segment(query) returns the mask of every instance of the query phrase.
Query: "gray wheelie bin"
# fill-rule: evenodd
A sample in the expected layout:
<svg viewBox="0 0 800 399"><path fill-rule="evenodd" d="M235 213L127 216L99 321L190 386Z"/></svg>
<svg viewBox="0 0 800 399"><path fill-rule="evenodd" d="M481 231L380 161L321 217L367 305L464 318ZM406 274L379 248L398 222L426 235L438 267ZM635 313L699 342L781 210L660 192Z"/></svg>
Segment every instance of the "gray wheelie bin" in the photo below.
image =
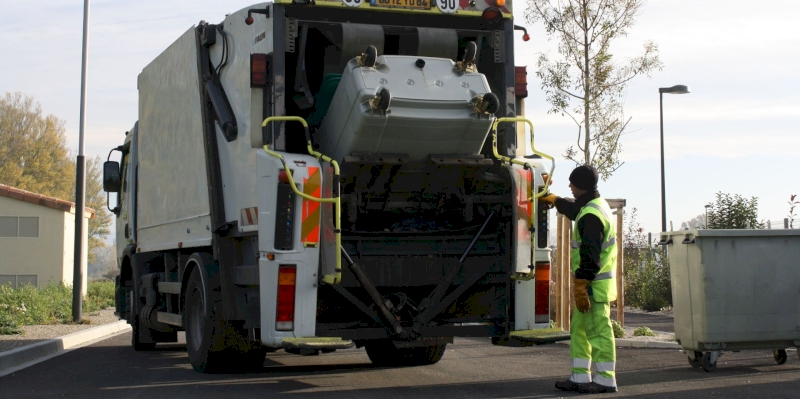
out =
<svg viewBox="0 0 800 399"><path fill-rule="evenodd" d="M661 233L661 241L667 243L673 297L675 338L684 349L693 367L702 367L706 372L716 369L716 361L723 351L736 351L750 349L772 349L777 364L782 364L787 360L786 348L800 346L800 230L686 230Z"/></svg>

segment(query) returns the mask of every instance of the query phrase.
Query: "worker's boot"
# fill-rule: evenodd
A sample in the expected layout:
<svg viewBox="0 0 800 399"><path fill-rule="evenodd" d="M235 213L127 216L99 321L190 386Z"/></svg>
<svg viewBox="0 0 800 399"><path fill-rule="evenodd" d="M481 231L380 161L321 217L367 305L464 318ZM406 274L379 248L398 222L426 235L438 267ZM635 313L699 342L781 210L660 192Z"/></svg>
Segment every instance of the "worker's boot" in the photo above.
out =
<svg viewBox="0 0 800 399"><path fill-rule="evenodd" d="M563 391L576 391L578 388L579 384L569 379L568 379L564 381L558 381L555 383L555 387Z"/></svg>
<svg viewBox="0 0 800 399"><path fill-rule="evenodd" d="M617 392L617 388L608 386L601 385L594 382L589 382L591 383L586 383L576 384L577 386L575 390L581 393L597 394L598 393L612 393Z"/></svg>

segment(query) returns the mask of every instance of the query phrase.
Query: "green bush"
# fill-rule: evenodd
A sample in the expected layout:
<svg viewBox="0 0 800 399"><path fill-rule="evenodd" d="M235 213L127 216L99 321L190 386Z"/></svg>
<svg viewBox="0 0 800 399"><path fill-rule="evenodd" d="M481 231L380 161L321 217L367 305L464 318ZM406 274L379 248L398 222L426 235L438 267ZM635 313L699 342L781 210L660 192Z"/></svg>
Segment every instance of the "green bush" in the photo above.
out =
<svg viewBox="0 0 800 399"><path fill-rule="evenodd" d="M650 242L636 220L636 209L634 208L629 217L625 228L624 247L625 251L624 268L625 301L627 305L647 311L655 311L672 307L672 296L669 264L666 251L663 246L658 246Z"/></svg>
<svg viewBox="0 0 800 399"><path fill-rule="evenodd" d="M20 333L19 327L25 325L56 324L70 323L72 316L72 288L59 283L52 283L40 288L27 285L14 289L10 285L0 286L0 334L13 334ZM110 281L92 281L87 288L87 295L83 303L83 311L91 312L106 308L114 305L114 283Z"/></svg>
<svg viewBox="0 0 800 399"><path fill-rule="evenodd" d="M634 330L634 336L649 336L651 337L656 336L655 335L649 327L644 326L640 327L639 327Z"/></svg>
<svg viewBox="0 0 800 399"><path fill-rule="evenodd" d="M620 324L619 322L615 320L611 320L613 332L615 338L623 338L625 337L625 333L624 329Z"/></svg>
<svg viewBox="0 0 800 399"><path fill-rule="evenodd" d="M106 308L115 306L115 282L107 280L90 281L87 291L87 295L84 304L84 309L89 312L105 309Z"/></svg>

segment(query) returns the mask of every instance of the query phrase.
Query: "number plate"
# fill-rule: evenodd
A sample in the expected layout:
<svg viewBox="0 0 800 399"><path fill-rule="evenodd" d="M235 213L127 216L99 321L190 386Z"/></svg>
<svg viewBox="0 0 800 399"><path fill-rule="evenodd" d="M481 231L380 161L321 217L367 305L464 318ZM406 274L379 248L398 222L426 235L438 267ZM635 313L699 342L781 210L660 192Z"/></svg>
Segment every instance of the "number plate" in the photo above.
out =
<svg viewBox="0 0 800 399"><path fill-rule="evenodd" d="M429 10L431 7L431 0L375 0L375 7L394 8L401 8L416 9Z"/></svg>

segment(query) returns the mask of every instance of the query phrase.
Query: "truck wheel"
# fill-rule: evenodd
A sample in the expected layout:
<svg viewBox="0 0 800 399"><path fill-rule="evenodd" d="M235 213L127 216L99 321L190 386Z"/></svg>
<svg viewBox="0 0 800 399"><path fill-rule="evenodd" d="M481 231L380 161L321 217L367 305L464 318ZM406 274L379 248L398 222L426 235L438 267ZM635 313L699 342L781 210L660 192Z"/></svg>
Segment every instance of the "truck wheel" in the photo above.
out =
<svg viewBox="0 0 800 399"><path fill-rule="evenodd" d="M142 342L142 336L152 336L152 331L146 327L142 326L138 316L135 314L134 299L134 292L132 289L127 296L126 307L127 307L128 323L132 326L131 336L131 345L135 351L150 351L154 349L157 344L154 342Z"/></svg>
<svg viewBox="0 0 800 399"><path fill-rule="evenodd" d="M446 344L421 347L407 348L396 348L389 339L365 345L366 353L374 365L385 367L393 367L414 366L436 364L443 356L446 348Z"/></svg>
<svg viewBox="0 0 800 399"><path fill-rule="evenodd" d="M437 363L442 359L446 349L446 344L439 345L423 347L412 348L412 355L413 365L429 365Z"/></svg>
<svg viewBox="0 0 800 399"><path fill-rule="evenodd" d="M221 371L224 359L222 332L223 324L220 316L211 314L211 299L209 293L211 287L205 287L201 278L202 271L196 268L192 272L187 286L186 299L185 325L187 348L190 363L195 370L202 373L212 373Z"/></svg>

